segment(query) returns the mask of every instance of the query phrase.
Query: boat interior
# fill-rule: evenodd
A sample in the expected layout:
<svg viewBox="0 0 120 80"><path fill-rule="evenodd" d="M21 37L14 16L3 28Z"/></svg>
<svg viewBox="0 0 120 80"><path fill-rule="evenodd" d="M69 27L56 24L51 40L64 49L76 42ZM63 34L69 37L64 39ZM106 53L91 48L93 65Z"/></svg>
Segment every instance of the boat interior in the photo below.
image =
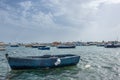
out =
<svg viewBox="0 0 120 80"><path fill-rule="evenodd" d="M64 55L49 55L37 56L27 56L30 58L52 58L57 57L58 58L65 57L76 56L72 54L66 54Z"/></svg>

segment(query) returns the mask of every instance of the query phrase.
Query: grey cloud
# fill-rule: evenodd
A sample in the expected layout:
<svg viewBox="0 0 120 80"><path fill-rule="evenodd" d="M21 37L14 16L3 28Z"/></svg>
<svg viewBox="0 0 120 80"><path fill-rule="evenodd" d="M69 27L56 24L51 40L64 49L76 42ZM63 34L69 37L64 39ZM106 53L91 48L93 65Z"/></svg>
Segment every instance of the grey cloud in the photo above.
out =
<svg viewBox="0 0 120 80"><path fill-rule="evenodd" d="M33 0L25 0L27 1L21 0L12 0L14 1L8 0L1 0L0 3L0 26L3 30L7 29L8 33L11 33L10 37L18 39L16 40L28 41L27 39L31 40L32 41L37 41L41 40L43 41L50 40L48 41L57 40L65 41L70 40L84 40L88 41L97 40L111 40L115 39L116 34L115 33L119 34L120 24L119 25L120 18L119 13L119 5L120 1L118 0L117 1L113 0L74 0L76 1L68 0L54 0L56 1L50 0L36 0L36 2ZM0 34L2 34L1 36L7 36L9 35L4 33L1 29L0 31ZM2 37L4 41L4 39L10 40L8 39L11 39L6 37ZM16 33L16 29L21 30L17 32ZM23 31L20 35L18 32L20 32ZM12 30L8 30L10 27L11 29ZM14 35L14 33L16 34L18 35Z"/></svg>

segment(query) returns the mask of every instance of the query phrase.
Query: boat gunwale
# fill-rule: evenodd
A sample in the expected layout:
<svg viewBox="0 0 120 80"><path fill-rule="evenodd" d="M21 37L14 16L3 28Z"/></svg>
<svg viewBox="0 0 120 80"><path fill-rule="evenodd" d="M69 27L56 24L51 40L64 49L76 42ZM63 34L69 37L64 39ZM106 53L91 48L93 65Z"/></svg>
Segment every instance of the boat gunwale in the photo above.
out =
<svg viewBox="0 0 120 80"><path fill-rule="evenodd" d="M58 59L58 58L62 59L67 58L79 57L81 56L75 55L71 55L62 57L54 56L55 55L48 57L36 56L32 56L20 57L8 57L8 59L13 58L11 59L15 58L13 59L19 59L32 60L41 60L54 59Z"/></svg>

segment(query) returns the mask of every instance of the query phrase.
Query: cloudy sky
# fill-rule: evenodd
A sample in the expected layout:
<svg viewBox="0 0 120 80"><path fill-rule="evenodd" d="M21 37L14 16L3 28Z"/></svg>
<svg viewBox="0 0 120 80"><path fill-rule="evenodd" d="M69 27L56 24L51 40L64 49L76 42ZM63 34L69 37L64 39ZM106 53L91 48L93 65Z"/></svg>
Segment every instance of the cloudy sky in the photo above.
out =
<svg viewBox="0 0 120 80"><path fill-rule="evenodd" d="M43 42L62 41L100 41L104 40L106 41L111 40L115 40L119 39L120 41L120 0L0 0L0 41L9 42Z"/></svg>

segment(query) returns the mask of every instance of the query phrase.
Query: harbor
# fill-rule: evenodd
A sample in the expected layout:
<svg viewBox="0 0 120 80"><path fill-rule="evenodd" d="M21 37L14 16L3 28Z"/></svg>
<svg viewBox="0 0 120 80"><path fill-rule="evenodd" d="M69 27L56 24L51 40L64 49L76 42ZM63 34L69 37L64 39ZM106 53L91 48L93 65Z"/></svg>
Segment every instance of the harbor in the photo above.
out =
<svg viewBox="0 0 120 80"><path fill-rule="evenodd" d="M120 76L120 57L119 59L120 53L120 48L112 48L98 47L97 45L81 46L76 46L75 48L63 49L58 49L56 45L56 47L50 47L50 49L51 50L40 50L36 48L28 47L24 46L24 44L19 44L19 47L12 47L9 45L8 44L5 48L7 49L4 51L0 51L0 65L1 63L0 70L0 79L3 80L40 80L57 80L58 78L61 80L72 80L70 79L77 80L81 79L84 80L107 80L111 79L115 80L119 80ZM76 55L81 56L81 58L78 63L77 65L60 67L58 68L51 68L51 69L48 67L44 69L30 69L15 70L15 71L11 69L7 60L5 56L6 52L9 56L14 57L18 57L35 56L50 55L69 54L67 53ZM44 46L41 44L43 47L46 45L47 46L51 44L49 43L44 45ZM30 76L31 74L31 78Z"/></svg>
<svg viewBox="0 0 120 80"><path fill-rule="evenodd" d="M46 43L36 42L22 43L18 42L12 43L8 43L0 42L0 48L5 48L5 46L16 47L22 46L32 48L42 48L40 47L44 48L42 47L46 48L55 47L59 49L60 47L60 49L63 48L63 49L68 48L68 49L71 48L76 48L76 46L94 46L108 48L120 48L120 41L100 41L102 42L98 41L84 42L79 41L67 42L59 42L55 41L55 42ZM111 47L106 47L109 46Z"/></svg>

